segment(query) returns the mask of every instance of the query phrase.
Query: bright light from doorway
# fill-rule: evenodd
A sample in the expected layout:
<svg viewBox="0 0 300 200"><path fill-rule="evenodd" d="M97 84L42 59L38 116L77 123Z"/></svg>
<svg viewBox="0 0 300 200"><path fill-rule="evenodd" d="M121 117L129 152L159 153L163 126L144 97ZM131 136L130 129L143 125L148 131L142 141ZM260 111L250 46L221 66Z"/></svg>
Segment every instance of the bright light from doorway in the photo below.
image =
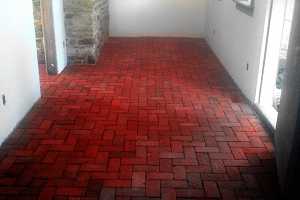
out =
<svg viewBox="0 0 300 200"><path fill-rule="evenodd" d="M274 128L276 127L278 111L280 104L281 92L286 64L289 41L291 31L291 27L295 0L274 0L273 5L272 12L269 29L268 43L267 44L265 62L262 77L261 87L259 101L259 107L266 117L270 122Z"/></svg>

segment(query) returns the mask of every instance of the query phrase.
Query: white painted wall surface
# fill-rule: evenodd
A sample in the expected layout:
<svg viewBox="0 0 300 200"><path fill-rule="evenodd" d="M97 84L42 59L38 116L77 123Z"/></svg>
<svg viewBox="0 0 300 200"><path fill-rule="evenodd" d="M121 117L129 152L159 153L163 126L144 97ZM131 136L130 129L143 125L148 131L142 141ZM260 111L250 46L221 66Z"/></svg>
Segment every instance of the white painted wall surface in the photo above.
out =
<svg viewBox="0 0 300 200"><path fill-rule="evenodd" d="M36 46L32 4L32 0L10 0L8 1L1 1L0 12L0 82L0 94L5 94L7 99L7 105L3 106L2 101L0 101L0 144L8 136L17 124L25 115L39 98L40 96L40 90Z"/></svg>
<svg viewBox="0 0 300 200"><path fill-rule="evenodd" d="M63 4L63 0L52 0L53 4L53 17L55 34L56 54L57 59L57 63L58 73L62 72L65 67L66 67L67 63L67 54L65 46L66 35L65 32L64 15Z"/></svg>
<svg viewBox="0 0 300 200"><path fill-rule="evenodd" d="M206 9L207 0L110 0L110 36L125 36L129 37L142 36L157 36L190 37L205 37Z"/></svg>
<svg viewBox="0 0 300 200"><path fill-rule="evenodd" d="M271 0L257 0L255 4L255 8L253 16L249 16L237 9L235 3L231 0L224 0L220 1L216 0L208 0L207 19L207 41L220 60L242 91L250 100L255 101L259 72L261 68L262 60L263 46L264 36L266 32L265 28L268 17L268 7ZM246 63L249 62L249 71L246 70Z"/></svg>

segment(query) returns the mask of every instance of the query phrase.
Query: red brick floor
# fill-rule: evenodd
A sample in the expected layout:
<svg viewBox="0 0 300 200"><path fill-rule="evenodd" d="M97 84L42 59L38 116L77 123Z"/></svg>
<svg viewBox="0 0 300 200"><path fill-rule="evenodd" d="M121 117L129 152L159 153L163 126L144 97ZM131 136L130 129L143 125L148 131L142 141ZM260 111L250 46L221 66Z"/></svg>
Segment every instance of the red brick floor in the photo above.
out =
<svg viewBox="0 0 300 200"><path fill-rule="evenodd" d="M77 66L69 67L59 76L49 77L41 71L42 98L0 149L0 199L82 200L111 199L137 200L148 199L162 199L166 200L183 199L276 199L277 191L273 150L272 144L261 123L243 98L215 57L203 41L194 39L109 39L104 49L99 63L95 66Z"/></svg>

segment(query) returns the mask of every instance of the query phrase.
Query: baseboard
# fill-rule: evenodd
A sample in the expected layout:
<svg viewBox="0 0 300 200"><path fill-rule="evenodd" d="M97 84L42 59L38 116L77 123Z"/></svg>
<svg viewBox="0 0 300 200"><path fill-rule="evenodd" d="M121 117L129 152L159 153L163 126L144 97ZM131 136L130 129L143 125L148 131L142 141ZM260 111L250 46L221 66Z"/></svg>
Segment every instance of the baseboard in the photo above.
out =
<svg viewBox="0 0 300 200"><path fill-rule="evenodd" d="M0 138L0 149L1 147L6 141L16 130L28 115L38 103L41 100L42 96L38 97L40 98L37 98L32 105L21 119L17 122L15 127L13 129L6 137Z"/></svg>
<svg viewBox="0 0 300 200"><path fill-rule="evenodd" d="M275 129L274 128L266 117L256 103L255 103L248 98L241 89L238 85L234 80L228 71L224 66L218 57L210 46L206 38L205 40L206 42L211 51L214 55L218 61L225 71L227 75L234 84L239 92L240 92L248 105L252 108L256 115L261 121L263 125L263 127L274 142Z"/></svg>

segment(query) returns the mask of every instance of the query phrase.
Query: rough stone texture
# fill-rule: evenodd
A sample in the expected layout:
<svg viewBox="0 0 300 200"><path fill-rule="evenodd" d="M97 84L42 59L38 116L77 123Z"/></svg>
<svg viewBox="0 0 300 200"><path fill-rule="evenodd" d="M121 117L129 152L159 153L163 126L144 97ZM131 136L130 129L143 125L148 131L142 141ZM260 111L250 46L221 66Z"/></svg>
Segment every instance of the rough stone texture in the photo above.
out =
<svg viewBox="0 0 300 200"><path fill-rule="evenodd" d="M67 46L68 58L69 63L94 63L93 47L94 43L93 32L93 27L92 16L91 14L93 10L93 0L64 0L65 21L66 29Z"/></svg>
<svg viewBox="0 0 300 200"><path fill-rule="evenodd" d="M101 48L104 44L105 40L108 38L109 34L109 1L107 0L95 0L94 5L93 15L94 33L95 42L94 51L95 58L99 58L98 57L100 54Z"/></svg>
<svg viewBox="0 0 300 200"><path fill-rule="evenodd" d="M108 0L64 0L65 19L66 29L67 46L68 58L68 63L72 64L75 63L85 64L87 63L91 64L95 63L98 56L99 50L103 44L104 39L108 36Z"/></svg>
<svg viewBox="0 0 300 200"><path fill-rule="evenodd" d="M37 46L38 62L41 64L45 64L45 59L44 42L44 38L42 20L41 9L40 4L40 0L33 0L33 4L34 18L35 23L36 41Z"/></svg>

